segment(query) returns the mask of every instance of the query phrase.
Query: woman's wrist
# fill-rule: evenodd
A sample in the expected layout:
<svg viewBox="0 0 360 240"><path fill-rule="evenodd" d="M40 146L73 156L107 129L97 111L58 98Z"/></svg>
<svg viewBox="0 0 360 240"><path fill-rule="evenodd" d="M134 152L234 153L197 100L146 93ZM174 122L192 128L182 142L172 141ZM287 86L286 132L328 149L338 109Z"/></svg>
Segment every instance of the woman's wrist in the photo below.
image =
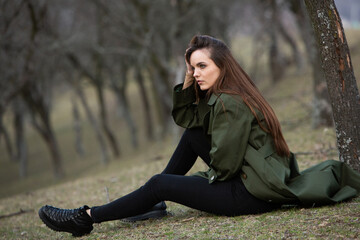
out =
<svg viewBox="0 0 360 240"><path fill-rule="evenodd" d="M193 86L194 80L194 76L193 78L192 74L187 72L185 75L185 79L183 84L183 88L181 89L185 89L191 86L192 84Z"/></svg>
<svg viewBox="0 0 360 240"><path fill-rule="evenodd" d="M185 76L185 80L183 85L183 89L187 88L193 85L194 81L194 78L191 76Z"/></svg>

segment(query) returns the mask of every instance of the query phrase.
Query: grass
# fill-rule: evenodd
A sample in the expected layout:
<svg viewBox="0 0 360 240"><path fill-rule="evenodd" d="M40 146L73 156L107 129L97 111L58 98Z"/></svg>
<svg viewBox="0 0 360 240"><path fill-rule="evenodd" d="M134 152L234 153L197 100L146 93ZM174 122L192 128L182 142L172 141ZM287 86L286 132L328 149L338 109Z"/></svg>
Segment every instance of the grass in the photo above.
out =
<svg viewBox="0 0 360 240"><path fill-rule="evenodd" d="M20 180L16 178L17 164L7 161L3 146L0 147L0 216L16 212L21 209L32 211L21 215L0 219L0 239L73 239L69 234L53 232L44 225L37 216L37 211L44 203L66 208L72 208L87 204L91 206L107 203L107 191L111 200L124 195L140 186L152 175L161 171L171 155L174 148L174 142L171 137L149 144L142 143L140 152L126 150L131 148L122 130L125 126L123 122L112 118L114 128L125 149L122 159L113 159L108 166L100 165L98 159L98 149L93 140L94 134L88 125L84 126L87 154L85 158L77 157L73 149L71 119L64 117L69 115L68 95L63 95L57 108L54 120L61 145L66 166L67 178L61 181L56 181L52 178L51 165L48 160L48 154L38 136L29 130L27 137L30 142L37 142L29 151L30 155L29 178ZM168 209L173 215L160 220L153 220L136 223L127 223L119 220L96 225L91 235L78 239L360 239L360 196L344 203L328 206L309 208L288 208L265 214L234 217L226 217L216 216L188 208L175 203L168 202ZM261 88L280 119L285 137L292 151L296 153L310 152L313 154L298 154L297 159L301 170L327 159L338 159L334 129L330 128L312 129L309 108L312 97L311 77L309 73L299 75L289 72L284 80L274 87L265 83ZM360 62L360 52L357 47L360 41L359 32L351 32L347 35L352 51L353 66ZM136 111L136 120L141 125L142 118L141 111ZM133 109L142 109L136 100L131 102ZM203 169L205 165L197 163L192 172ZM360 80L360 69L355 69L355 74ZM113 99L109 98L110 107L116 104ZM136 97L136 89L131 88L131 93ZM90 90L87 94L90 98L93 94ZM90 102L94 108L96 102Z"/></svg>
<svg viewBox="0 0 360 240"><path fill-rule="evenodd" d="M79 239L255 239L355 239L360 237L360 198L356 198L348 202L331 206L312 208L288 208L265 214L234 217L215 216L188 208L168 201L168 209L173 215L160 220L153 220L136 223L127 223L119 220L96 225L92 234ZM159 160L148 162L141 162L141 158L147 156L145 154L134 160L142 164L134 164L131 168L125 169L117 164L113 164L107 169L94 175L51 187L17 195L13 197L0 200L0 215L15 212L21 209L33 209L32 212L0 220L0 239L72 239L71 234L52 232L39 219L36 212L39 207L45 204L50 204L67 208L77 207L84 204L95 205L106 203L106 187L112 200L127 193L140 185L153 174L160 171L166 162L168 155Z"/></svg>

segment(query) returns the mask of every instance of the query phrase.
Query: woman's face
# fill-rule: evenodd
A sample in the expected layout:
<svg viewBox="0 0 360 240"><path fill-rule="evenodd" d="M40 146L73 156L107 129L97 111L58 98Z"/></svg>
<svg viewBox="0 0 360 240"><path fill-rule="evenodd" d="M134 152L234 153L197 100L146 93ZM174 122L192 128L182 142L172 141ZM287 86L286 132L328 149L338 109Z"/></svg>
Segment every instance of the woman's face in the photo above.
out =
<svg viewBox="0 0 360 240"><path fill-rule="evenodd" d="M220 74L220 70L210 57L210 53L209 50L205 49L200 49L193 52L190 57L190 64L193 70L193 75L195 79L201 90L207 90L211 88L214 84L218 78Z"/></svg>

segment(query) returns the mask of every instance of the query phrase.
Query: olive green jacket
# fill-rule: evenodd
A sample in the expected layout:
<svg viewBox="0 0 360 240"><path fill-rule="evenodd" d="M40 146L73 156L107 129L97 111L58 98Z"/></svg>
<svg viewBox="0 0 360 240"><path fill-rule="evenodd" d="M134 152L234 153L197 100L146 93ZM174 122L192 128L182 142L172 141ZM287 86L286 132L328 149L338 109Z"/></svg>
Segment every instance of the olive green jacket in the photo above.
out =
<svg viewBox="0 0 360 240"><path fill-rule="evenodd" d="M210 184L216 181L224 181L240 175L247 190L257 198L270 202L284 203L321 204L325 204L337 202L356 196L360 191L360 175L345 164L338 161L329 160L306 170L300 173L293 153L290 157L281 157L276 154L271 135L262 130L253 114L240 97L224 94L210 96L208 101L203 99L196 104L194 87L189 87L183 90L181 84L174 87L172 114L175 122L180 126L186 128L202 127L209 138L211 145L210 155L211 161L209 170L205 172L199 172L194 175L207 178ZM263 121L262 115L258 113L259 118Z"/></svg>

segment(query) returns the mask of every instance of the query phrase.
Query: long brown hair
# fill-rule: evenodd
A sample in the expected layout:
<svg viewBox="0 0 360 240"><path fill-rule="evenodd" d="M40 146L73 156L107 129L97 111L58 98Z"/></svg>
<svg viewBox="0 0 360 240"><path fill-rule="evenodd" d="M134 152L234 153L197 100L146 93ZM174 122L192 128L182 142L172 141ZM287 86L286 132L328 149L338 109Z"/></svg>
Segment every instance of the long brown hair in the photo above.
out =
<svg viewBox="0 0 360 240"><path fill-rule="evenodd" d="M190 57L193 52L199 49L207 49L210 53L210 57L221 71L219 77L213 86L208 90L207 94L209 95L213 94L218 95L221 93L225 93L235 95L239 95L243 100L257 120L261 128L265 131L271 134L274 140L275 148L278 155L283 156L289 156L290 152L289 148L282 134L280 124L273 110L253 82L232 55L228 47L221 41L215 38L205 35L195 35L189 43L189 47L186 52L185 57L186 61L190 64ZM255 110L256 108L264 117L266 126L262 125L260 119Z"/></svg>

